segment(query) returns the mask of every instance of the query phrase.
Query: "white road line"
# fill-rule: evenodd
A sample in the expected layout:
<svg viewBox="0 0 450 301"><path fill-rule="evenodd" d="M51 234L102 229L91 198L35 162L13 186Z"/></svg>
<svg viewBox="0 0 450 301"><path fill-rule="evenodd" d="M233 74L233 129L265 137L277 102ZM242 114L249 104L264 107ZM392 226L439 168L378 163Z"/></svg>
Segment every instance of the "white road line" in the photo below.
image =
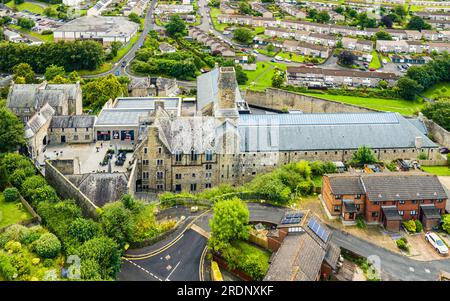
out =
<svg viewBox="0 0 450 301"><path fill-rule="evenodd" d="M142 267L134 262L131 261L125 258L125 260L129 262L146 273L150 275L156 279L160 281L164 281L162 279L151 272Z"/></svg>
<svg viewBox="0 0 450 301"><path fill-rule="evenodd" d="M427 273L431 273L429 269L425 268L425 272Z"/></svg>
<svg viewBox="0 0 450 301"><path fill-rule="evenodd" d="M172 274L177 268L181 262L182 261L179 261L169 274L166 279L166 281L170 281L170 279L169 279Z"/></svg>
<svg viewBox="0 0 450 301"><path fill-rule="evenodd" d="M409 269L412 273L413 272L415 271L413 267L409 267Z"/></svg>

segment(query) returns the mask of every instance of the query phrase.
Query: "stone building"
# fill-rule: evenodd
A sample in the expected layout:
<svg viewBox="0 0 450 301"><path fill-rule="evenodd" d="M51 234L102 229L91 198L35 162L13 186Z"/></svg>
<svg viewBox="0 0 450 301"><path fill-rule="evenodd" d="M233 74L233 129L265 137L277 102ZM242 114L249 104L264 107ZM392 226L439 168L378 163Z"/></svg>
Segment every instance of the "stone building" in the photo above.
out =
<svg viewBox="0 0 450 301"><path fill-rule="evenodd" d="M80 83L78 82L74 84L49 84L45 81L40 84L13 84L10 89L7 99L7 107L20 118L21 118L24 123L26 122L47 103L55 110L55 115L78 115L82 114L82 95Z"/></svg>
<svg viewBox="0 0 450 301"><path fill-rule="evenodd" d="M54 116L51 121L48 132L49 138L49 142L58 143L92 143L95 137L93 131L96 116L92 115L78 115L74 116Z"/></svg>
<svg viewBox="0 0 450 301"><path fill-rule="evenodd" d="M144 78L132 78L128 86L128 90L131 97L136 97L159 96L175 96L178 94L179 90L178 84L176 79L163 78L159 77L148 77Z"/></svg>
<svg viewBox="0 0 450 301"><path fill-rule="evenodd" d="M438 156L438 146L429 139L421 127L396 113L351 113L329 114L271 114L259 115L251 114L239 91L233 68L221 67L200 76L197 83L197 112L191 116L175 116L168 113L164 105L159 106L151 117L146 128L143 140L137 144L134 155L137 160L136 183L136 191L186 191L195 192L223 183L234 185L240 185L252 179L255 175L288 163L303 160L345 161L351 159L352 155L360 146L365 145L372 148L379 160L391 160L399 158L417 158L419 153L425 152L431 160Z"/></svg>
<svg viewBox="0 0 450 301"><path fill-rule="evenodd" d="M56 111L46 102L25 124L25 138L27 142L28 151L32 158L35 158L45 151L46 146L47 146L49 141L48 136L48 131L52 118Z"/></svg>

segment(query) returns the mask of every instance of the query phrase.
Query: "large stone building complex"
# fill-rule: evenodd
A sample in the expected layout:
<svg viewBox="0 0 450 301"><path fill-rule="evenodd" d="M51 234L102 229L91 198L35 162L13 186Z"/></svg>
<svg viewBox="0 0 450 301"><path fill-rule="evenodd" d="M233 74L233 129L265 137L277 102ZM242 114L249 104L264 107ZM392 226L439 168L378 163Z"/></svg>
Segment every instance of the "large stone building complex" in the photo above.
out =
<svg viewBox="0 0 450 301"><path fill-rule="evenodd" d="M396 113L352 113L330 114L251 114L239 91L233 68L217 68L198 78L196 111L189 116L170 114L162 103L152 111L145 128L140 127L144 132L142 140L138 141L134 156L137 160L135 177L137 191L187 191L194 192L223 183L239 185L251 179L258 173L269 171L277 166L301 160L322 160L345 161L351 158L353 153L363 144L372 148L379 160L390 160L400 158L417 158L419 153L425 152L431 160L438 156L438 146L427 137L425 128L416 120L409 120Z"/></svg>

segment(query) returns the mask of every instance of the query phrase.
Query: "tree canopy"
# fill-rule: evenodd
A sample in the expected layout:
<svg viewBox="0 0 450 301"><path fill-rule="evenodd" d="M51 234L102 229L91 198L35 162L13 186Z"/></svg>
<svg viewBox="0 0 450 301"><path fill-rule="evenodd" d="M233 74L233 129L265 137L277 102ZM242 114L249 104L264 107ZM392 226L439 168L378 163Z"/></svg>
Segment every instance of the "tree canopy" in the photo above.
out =
<svg viewBox="0 0 450 301"><path fill-rule="evenodd" d="M360 146L357 151L353 154L351 162L354 164L360 165L367 164L375 163L378 161L377 160L374 153L369 147L365 146Z"/></svg>
<svg viewBox="0 0 450 301"><path fill-rule="evenodd" d="M254 34L250 29L244 28L238 28L233 31L233 37L237 42L245 44L250 44L253 40Z"/></svg>
<svg viewBox="0 0 450 301"><path fill-rule="evenodd" d="M178 35L182 35L184 34L186 30L186 26L184 22L178 14L175 14L171 16L169 21L165 26L166 31L169 36L174 37Z"/></svg>
<svg viewBox="0 0 450 301"><path fill-rule="evenodd" d="M0 109L0 154L3 153L16 151L18 147L25 143L24 132L24 128L22 122L18 118L18 117L8 110L8 109L4 107Z"/></svg>

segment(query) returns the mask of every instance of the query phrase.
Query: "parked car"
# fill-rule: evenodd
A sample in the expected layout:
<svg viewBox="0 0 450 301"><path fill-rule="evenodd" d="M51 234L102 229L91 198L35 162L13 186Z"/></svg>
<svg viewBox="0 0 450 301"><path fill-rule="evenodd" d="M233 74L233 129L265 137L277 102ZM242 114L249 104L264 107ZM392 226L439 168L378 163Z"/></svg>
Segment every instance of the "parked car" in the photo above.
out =
<svg viewBox="0 0 450 301"><path fill-rule="evenodd" d="M427 232L425 235L425 237L426 241L430 243L439 254L444 255L448 255L448 248L445 244L436 233L431 232Z"/></svg>
<svg viewBox="0 0 450 301"><path fill-rule="evenodd" d="M443 147L439 149L439 152L442 154L446 154L450 153L450 150L448 148L444 147Z"/></svg>
<svg viewBox="0 0 450 301"><path fill-rule="evenodd" d="M369 68L369 71L376 71L376 69L374 68Z"/></svg>

